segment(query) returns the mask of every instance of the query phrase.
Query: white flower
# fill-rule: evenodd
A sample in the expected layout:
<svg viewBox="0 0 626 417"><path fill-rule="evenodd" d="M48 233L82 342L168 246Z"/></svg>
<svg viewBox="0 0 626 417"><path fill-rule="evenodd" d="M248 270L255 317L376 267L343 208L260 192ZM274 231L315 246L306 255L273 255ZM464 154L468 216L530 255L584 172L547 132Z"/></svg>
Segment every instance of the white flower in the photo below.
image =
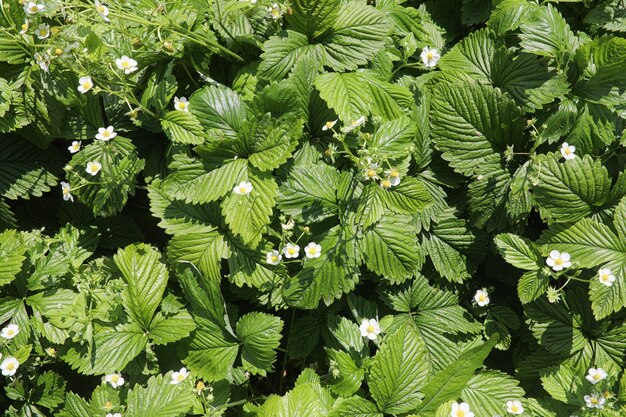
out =
<svg viewBox="0 0 626 417"><path fill-rule="evenodd" d="M474 299L479 306L483 307L488 305L490 301L488 292L483 288L484 289L478 290L477 289Z"/></svg>
<svg viewBox="0 0 626 417"><path fill-rule="evenodd" d="M386 178L380 181L380 187L384 189L388 189L392 187L392 183L390 178Z"/></svg>
<svg viewBox="0 0 626 417"><path fill-rule="evenodd" d="M35 35L36 35L38 39L44 39L48 38L50 34L50 30L49 25L45 24L40 24L38 28L35 31Z"/></svg>
<svg viewBox="0 0 626 417"><path fill-rule="evenodd" d="M29 2L23 6L24 10L27 15L31 15L45 10L45 5L41 4L38 4L34 2Z"/></svg>
<svg viewBox="0 0 626 417"><path fill-rule="evenodd" d="M604 397L600 396L597 394L592 394L590 395L586 395L585 394L584 399L588 408L595 408L600 409L604 408L604 403L605 405L606 400Z"/></svg>
<svg viewBox="0 0 626 417"><path fill-rule="evenodd" d="M423 63L427 68L432 68L436 66L441 56L436 48L431 49L428 47L424 47L420 55Z"/></svg>
<svg viewBox="0 0 626 417"><path fill-rule="evenodd" d="M189 103L187 98L186 97L182 97L178 98L179 97L174 97L174 105L176 110L185 111L183 112L188 112Z"/></svg>
<svg viewBox="0 0 626 417"><path fill-rule="evenodd" d="M359 328L361 333L361 337L366 337L370 340L375 340L381 331L379 324L376 319L363 319L363 320Z"/></svg>
<svg viewBox="0 0 626 417"><path fill-rule="evenodd" d="M189 373L186 368L182 367L179 372L173 372L171 378L172 376L172 381L170 381L170 384L177 384L181 382L186 379L189 374Z"/></svg>
<svg viewBox="0 0 626 417"><path fill-rule="evenodd" d="M109 374L105 376L105 382L108 382L113 388L117 388L123 385L125 381L121 374L113 373L115 374Z"/></svg>
<svg viewBox="0 0 626 417"><path fill-rule="evenodd" d="M241 195L245 195L250 194L253 189L253 187L251 183L246 181L243 181L233 188L233 192L236 194Z"/></svg>
<svg viewBox="0 0 626 417"><path fill-rule="evenodd" d="M565 160L572 160L576 158L575 151L576 147L572 145L568 145L568 143L564 142L561 147L560 151Z"/></svg>
<svg viewBox="0 0 626 417"><path fill-rule="evenodd" d="M89 91L93 86L93 82L90 76L88 75L80 78L79 81L78 91L83 94Z"/></svg>
<svg viewBox="0 0 626 417"><path fill-rule="evenodd" d="M547 265L551 267L555 271L560 271L571 266L570 257L569 253L565 252L562 253L557 250L552 250L549 255L546 261Z"/></svg>
<svg viewBox="0 0 626 417"><path fill-rule="evenodd" d="M108 417L122 417L121 413L117 413L111 414L113 413L109 413L105 416Z"/></svg>
<svg viewBox="0 0 626 417"><path fill-rule="evenodd" d="M11 323L5 327L4 327L0 333L0 336L5 339L11 339L15 337L19 332L19 326Z"/></svg>
<svg viewBox="0 0 626 417"><path fill-rule="evenodd" d="M282 259L282 256L278 251L274 250L275 251L268 252L266 256L266 262L269 264L274 265L278 265Z"/></svg>
<svg viewBox="0 0 626 417"><path fill-rule="evenodd" d="M66 149L70 150L68 151L73 154L78 152L80 150L81 146L81 142L79 141L73 141L71 145Z"/></svg>
<svg viewBox="0 0 626 417"><path fill-rule="evenodd" d="M605 370L601 368L590 368L588 371L588 376L587 374L586 378L590 383L594 385L599 382L603 380L607 377L607 374Z"/></svg>
<svg viewBox="0 0 626 417"><path fill-rule="evenodd" d="M291 243L287 243L285 247L284 247L282 251L286 258L296 258L299 256L299 252L300 248L299 246Z"/></svg>
<svg viewBox="0 0 626 417"><path fill-rule="evenodd" d="M125 55L120 58L116 59L116 64L118 68L124 70L124 74L129 74L137 70L137 61L128 57L128 56Z"/></svg>
<svg viewBox="0 0 626 417"><path fill-rule="evenodd" d="M318 258L321 256L321 252L322 248L321 245L317 244L314 242L310 242L304 249L305 253L308 258Z"/></svg>
<svg viewBox="0 0 626 417"><path fill-rule="evenodd" d="M392 168L387 171L384 172L387 174L391 184L391 186L395 186L399 185L401 181L400 174L398 170L394 168Z"/></svg>
<svg viewBox="0 0 626 417"><path fill-rule="evenodd" d="M601 283L607 286L612 286L616 279L609 268L603 268L599 270L598 274L598 278Z"/></svg>
<svg viewBox="0 0 626 417"><path fill-rule="evenodd" d="M91 161L87 163L87 165L86 172L92 175L93 176L97 175L100 170L101 170L102 166L99 162L95 161Z"/></svg>
<svg viewBox="0 0 626 417"><path fill-rule="evenodd" d="M8 357L0 364L0 368L2 372L2 375L7 376L13 376L16 372L19 366L19 363L17 359L13 357Z"/></svg>
<svg viewBox="0 0 626 417"><path fill-rule="evenodd" d="M74 201L73 197L71 194L71 188L69 183L65 182L61 182L62 192L64 202L65 201Z"/></svg>
<svg viewBox="0 0 626 417"><path fill-rule="evenodd" d="M103 19L105 21L110 23L110 19L108 18L109 12L108 8L97 0L94 3L96 10Z"/></svg>
<svg viewBox="0 0 626 417"><path fill-rule="evenodd" d="M459 403L455 402L451 404L451 411L450 416L453 417L474 417L474 413L470 411L470 408L468 404L464 402Z"/></svg>
<svg viewBox="0 0 626 417"><path fill-rule="evenodd" d="M328 121L323 125L322 130L322 131L326 131L333 128L337 122L338 121L337 119L333 121Z"/></svg>
<svg viewBox="0 0 626 417"><path fill-rule="evenodd" d="M366 119L365 116L361 116L361 117L353 121L348 125L343 127L342 131L346 132L346 133L351 131L365 123Z"/></svg>
<svg viewBox="0 0 626 417"><path fill-rule="evenodd" d="M266 11L267 10L270 16L273 20L277 20L283 17L283 12L279 5L277 3L273 3L271 7L267 7Z"/></svg>
<svg viewBox="0 0 626 417"><path fill-rule="evenodd" d="M35 53L34 57L36 61L36 62L44 72L49 72L50 57L47 52L43 55L39 54L40 53Z"/></svg>
<svg viewBox="0 0 626 417"><path fill-rule="evenodd" d="M20 34L24 34L28 31L29 27L29 20L27 19L26 18L24 22L21 26Z"/></svg>
<svg viewBox="0 0 626 417"><path fill-rule="evenodd" d="M113 126L109 126L106 128L102 127L98 129L98 134L96 134L95 138L99 140L106 141L107 141L114 138L118 135L117 134L114 130Z"/></svg>
<svg viewBox="0 0 626 417"><path fill-rule="evenodd" d="M521 402L516 400L512 400L514 401L507 401L506 405L507 409L507 412L513 414L522 414L524 411L524 409Z"/></svg>
<svg viewBox="0 0 626 417"><path fill-rule="evenodd" d="M295 225L295 221L292 219L288 219L290 220L286 222L288 223L282 224L281 222L281 228L284 230L288 231L293 229Z"/></svg>

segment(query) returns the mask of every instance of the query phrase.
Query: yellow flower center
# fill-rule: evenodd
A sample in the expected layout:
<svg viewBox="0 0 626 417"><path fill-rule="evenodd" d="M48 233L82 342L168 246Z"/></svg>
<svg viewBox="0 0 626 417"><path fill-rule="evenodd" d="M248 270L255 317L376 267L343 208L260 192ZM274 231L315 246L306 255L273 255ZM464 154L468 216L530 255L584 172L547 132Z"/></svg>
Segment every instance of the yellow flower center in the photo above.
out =
<svg viewBox="0 0 626 417"><path fill-rule="evenodd" d="M367 172L367 176L370 178L372 178L376 177L376 171L372 169L369 169Z"/></svg>
<svg viewBox="0 0 626 417"><path fill-rule="evenodd" d="M426 56L428 60L432 60L434 56L432 52L428 52L426 55Z"/></svg>
<svg viewBox="0 0 626 417"><path fill-rule="evenodd" d="M122 62L122 67L126 67L125 68L130 66L130 65L129 61L125 61L127 60L123 61Z"/></svg>
<svg viewBox="0 0 626 417"><path fill-rule="evenodd" d="M288 248L287 252L291 255L295 254L296 253L295 248L289 247L291 248Z"/></svg>
<svg viewBox="0 0 626 417"><path fill-rule="evenodd" d="M97 11L102 14L104 14L106 10L104 6L103 5L99 5L97 8Z"/></svg>
<svg viewBox="0 0 626 417"><path fill-rule="evenodd" d="M91 172L96 173L98 172L98 167L96 165L92 165L91 170Z"/></svg>
<svg viewBox="0 0 626 417"><path fill-rule="evenodd" d="M111 401L106 401L103 407L107 411L112 409L113 407L113 403L112 405Z"/></svg>
<svg viewBox="0 0 626 417"><path fill-rule="evenodd" d="M105 130L102 134L102 136L107 137L111 136L110 135L110 132L107 130Z"/></svg>
<svg viewBox="0 0 626 417"><path fill-rule="evenodd" d="M271 259L274 263L278 262L278 256L274 255L272 255Z"/></svg>
<svg viewBox="0 0 626 417"><path fill-rule="evenodd" d="M179 381L179 382L184 380L185 376L184 374L179 373L177 376L177 381Z"/></svg>
<svg viewBox="0 0 626 417"><path fill-rule="evenodd" d="M479 301L485 301L485 297L486 299L485 295L481 294L480 294L478 298L479 298Z"/></svg>
<svg viewBox="0 0 626 417"><path fill-rule="evenodd" d="M564 150L565 154L570 155L571 153L571 152L570 148L565 148Z"/></svg>
<svg viewBox="0 0 626 417"><path fill-rule="evenodd" d="M374 333L375 331L375 327L373 325L369 324L367 328L367 332L370 333Z"/></svg>
<svg viewBox="0 0 626 417"><path fill-rule="evenodd" d="M456 413L456 417L465 417L466 413L464 411L460 410L459 409Z"/></svg>
<svg viewBox="0 0 626 417"><path fill-rule="evenodd" d="M395 169L392 169L389 174L390 176L396 178L394 177L398 177L400 176L399 172Z"/></svg>
<svg viewBox="0 0 626 417"><path fill-rule="evenodd" d="M37 12L38 11L38 7L35 5L34 5L30 7L30 11L33 13Z"/></svg>
<svg viewBox="0 0 626 417"><path fill-rule="evenodd" d="M49 34L48 33L46 29L41 29L40 32L40 36L45 37Z"/></svg>
<svg viewBox="0 0 626 417"><path fill-rule="evenodd" d="M274 17L278 17L280 14L280 10L276 9L273 9L271 13L272 16Z"/></svg>
<svg viewBox="0 0 626 417"><path fill-rule="evenodd" d="M91 83L87 82L86 82L82 83L83 90L84 89L90 89L91 87Z"/></svg>
<svg viewBox="0 0 626 417"><path fill-rule="evenodd" d="M111 377L111 381L114 383L117 383L119 381L119 377L118 375L114 375Z"/></svg>
<svg viewBox="0 0 626 417"><path fill-rule="evenodd" d="M246 187L243 186L239 188L239 192L242 193L246 193L247 189L246 191Z"/></svg>
<svg viewBox="0 0 626 417"><path fill-rule="evenodd" d="M604 273L604 274L601 275L601 281L609 281L609 274ZM597 375L597 373L595 377L594 375L594 379Z"/></svg>
<svg viewBox="0 0 626 417"><path fill-rule="evenodd" d="M13 336L15 333L16 332L12 329L9 329L7 332L8 336Z"/></svg>
<svg viewBox="0 0 626 417"><path fill-rule="evenodd" d="M311 255L315 255L317 252L316 248L315 247L311 247L310 249L309 247L309 252Z"/></svg>
<svg viewBox="0 0 626 417"><path fill-rule="evenodd" d="M596 398L591 398L591 403L594 404L598 404L599 400Z"/></svg>
<svg viewBox="0 0 626 417"><path fill-rule="evenodd" d="M28 24L25 23L21 25L21 29L24 31L26 31L28 28Z"/></svg>
<svg viewBox="0 0 626 417"><path fill-rule="evenodd" d="M555 265L558 265L559 266L563 264L563 260L561 258L557 258L555 261Z"/></svg>
<svg viewBox="0 0 626 417"><path fill-rule="evenodd" d="M325 127L328 129L332 128L334 124L333 123L332 121L329 121L325 123Z"/></svg>
<svg viewBox="0 0 626 417"><path fill-rule="evenodd" d="M593 379L597 381L601 379L601 375L599 373L595 373L597 374L593 375Z"/></svg>
<svg viewBox="0 0 626 417"><path fill-rule="evenodd" d="M388 188L391 187L391 182L387 179L385 180L383 180L381 184L384 188Z"/></svg>
<svg viewBox="0 0 626 417"><path fill-rule="evenodd" d="M179 102L178 104L178 108L182 110L184 110L186 108L187 104L184 102Z"/></svg>
<svg viewBox="0 0 626 417"><path fill-rule="evenodd" d="M196 390L198 390L199 391L204 389L205 388L205 384L201 381L198 381L198 382L196 386Z"/></svg>
<svg viewBox="0 0 626 417"><path fill-rule="evenodd" d="M513 405L511 408L511 410L513 413L517 413L519 411L519 407L517 405Z"/></svg>
<svg viewBox="0 0 626 417"><path fill-rule="evenodd" d="M6 369L9 370L9 371L14 369L15 365L13 362L9 362L7 365Z"/></svg>

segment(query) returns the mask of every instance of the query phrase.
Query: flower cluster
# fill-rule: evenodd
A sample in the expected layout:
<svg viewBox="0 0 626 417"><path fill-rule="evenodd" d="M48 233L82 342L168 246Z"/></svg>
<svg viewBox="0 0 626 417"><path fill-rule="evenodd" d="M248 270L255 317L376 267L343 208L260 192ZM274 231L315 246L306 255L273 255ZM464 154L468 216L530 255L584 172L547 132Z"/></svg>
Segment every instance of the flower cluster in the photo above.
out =
<svg viewBox="0 0 626 417"><path fill-rule="evenodd" d="M287 243L282 250L282 254L277 250L270 251L266 255L266 263L273 265L278 265L282 261L283 255L288 259L295 259L299 257L300 253L300 246L294 243ZM310 242L304 249L307 258L311 258L312 259L321 257L322 249L321 245L314 242Z"/></svg>
<svg viewBox="0 0 626 417"><path fill-rule="evenodd" d="M611 398L612 394L606 390L602 390L601 383L608 378L608 373L603 368L600 367L596 368L590 368L585 378L592 386L592 392L584 396L585 406L590 409L602 409L605 407L607 400Z"/></svg>

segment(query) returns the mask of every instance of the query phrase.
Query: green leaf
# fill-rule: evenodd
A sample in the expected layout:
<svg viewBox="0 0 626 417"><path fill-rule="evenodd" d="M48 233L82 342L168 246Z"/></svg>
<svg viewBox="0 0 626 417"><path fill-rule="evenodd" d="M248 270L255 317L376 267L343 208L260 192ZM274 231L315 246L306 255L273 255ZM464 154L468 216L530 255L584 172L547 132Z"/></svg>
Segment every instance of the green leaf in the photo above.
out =
<svg viewBox="0 0 626 417"><path fill-rule="evenodd" d="M606 0L597 4L595 8L591 9L584 19L584 23L595 26L599 26L608 31L619 32L626 32L626 5L624 4L624 0Z"/></svg>
<svg viewBox="0 0 626 417"><path fill-rule="evenodd" d="M493 240L498 250L507 262L516 267L524 270L533 271L543 267L544 262L540 252L533 243L522 237L509 233L498 234Z"/></svg>
<svg viewBox="0 0 626 417"><path fill-rule="evenodd" d="M338 214L337 184L339 180L339 175L336 169L328 165L322 163L297 167L292 170L286 182L281 185L279 195L277 199L277 206L284 212L298 221L307 222L317 222Z"/></svg>
<svg viewBox="0 0 626 417"><path fill-rule="evenodd" d="M296 386L282 397L275 395L270 396L258 410L258 417L273 417L277 416L292 417L317 417L323 415L327 415L333 403L333 399L328 391L321 387L318 382L298 382Z"/></svg>
<svg viewBox="0 0 626 417"><path fill-rule="evenodd" d="M402 178L400 184L394 187L384 190L378 192L379 197L386 208L396 213L401 214L413 215L431 205L433 200L428 190L421 181L409 176Z"/></svg>
<svg viewBox="0 0 626 417"><path fill-rule="evenodd" d="M242 344L242 351L241 355L242 365L248 370L256 374L264 375L273 369L272 365L276 358L276 353L275 349L279 346L283 324L282 319L265 313L253 312L242 316L238 321L236 327L236 333Z"/></svg>
<svg viewBox="0 0 626 417"><path fill-rule="evenodd" d="M20 235L19 236L15 230L9 230L0 234L0 259L2 259L2 263L0 265L0 286L10 283L21 270L25 257L26 247Z"/></svg>
<svg viewBox="0 0 626 417"><path fill-rule="evenodd" d="M164 375L152 376L148 381L146 387L137 385L129 391L126 403L127 410L125 414L131 417L141 417L145 416L158 417L178 417L181 413L183 414L190 410L195 394L192 388L192 378L189 378L181 383L177 384L171 384L171 371Z"/></svg>
<svg viewBox="0 0 626 417"><path fill-rule="evenodd" d="M464 82L456 84L440 83L436 89L432 104L432 121L434 141L438 149L442 150L442 157L458 172L468 176L475 176L488 173L499 169L502 163L502 155L508 146L524 149L522 131L524 122L522 113L512 100L497 89L483 85Z"/></svg>
<svg viewBox="0 0 626 417"><path fill-rule="evenodd" d="M384 120L391 120L399 118L405 115L405 111L410 108L413 103L413 96L407 88L381 81L372 73L367 71L345 73L327 73L319 75L315 80L315 85L321 97L337 114L344 123L348 124L364 115L380 116Z"/></svg>
<svg viewBox="0 0 626 417"><path fill-rule="evenodd" d="M118 251L114 258L114 262L121 272L127 284L122 297L125 309L131 317L145 330L149 329L153 316L161 301L168 279L167 267L160 260L161 256L157 249L146 244L130 245Z"/></svg>
<svg viewBox="0 0 626 417"><path fill-rule="evenodd" d="M541 7L534 10L524 16L521 26L520 45L524 51L538 55L556 58L558 62L562 64L566 56L573 54L579 43L579 40L570 28L566 21L556 8L549 4L545 7Z"/></svg>
<svg viewBox="0 0 626 417"><path fill-rule="evenodd" d="M415 234L411 233L412 225L412 219L407 216L390 216L385 217L365 231L360 247L365 263L370 270L386 278L393 283L401 283L411 277L421 266L424 260L419 248Z"/></svg>
<svg viewBox="0 0 626 417"><path fill-rule="evenodd" d="M522 401L523 406L526 407L524 399L524 390L518 386L519 382L504 373L496 371L485 371L477 374L471 378L461 392L460 396L466 403L480 406L471 408L477 417L491 417L505 411L507 401Z"/></svg>
<svg viewBox="0 0 626 417"><path fill-rule="evenodd" d="M429 362L423 358L427 353L424 343L418 332L408 324L406 324L387 337L373 359L368 382L371 394L378 405L380 410L388 414L398 414L407 412L415 408L420 401L420 395L418 391L423 387L428 378L430 370Z"/></svg>
<svg viewBox="0 0 626 417"><path fill-rule="evenodd" d="M214 134L218 137L223 137L235 139L247 116L248 111L247 107L236 93L224 86L220 85L216 86L208 86L195 92L190 98L189 107L190 112L197 118L203 128L210 134Z"/></svg>
<svg viewBox="0 0 626 417"><path fill-rule="evenodd" d="M432 416L440 405L448 401L457 399L478 368L482 366L483 362L497 342L497 337L495 336L488 341L463 353L455 362L434 376L423 389L424 399L418 406L415 411L416 414L420 414L426 417Z"/></svg>
<svg viewBox="0 0 626 417"><path fill-rule="evenodd" d="M360 365L360 358L356 358L352 355L346 352L328 348L324 348L330 363L329 377L329 387L332 392L345 397L355 394L361 386L365 375L365 371Z"/></svg>
<svg viewBox="0 0 626 417"><path fill-rule="evenodd" d="M216 201L232 191L233 187L245 179L247 163L243 158L229 161L224 160L216 162L196 159L181 155L176 155L170 167L175 171L164 180L163 187L167 194L171 197L195 204Z"/></svg>
<svg viewBox="0 0 626 417"><path fill-rule="evenodd" d="M609 201L611 189L611 180L606 169L600 161L594 161L592 157L588 155L569 161L559 162L556 155L539 156L532 168L532 173L537 179L537 185L533 187L533 194L539 206L542 217L550 221L559 222L573 222L588 216L603 209L603 205Z"/></svg>
<svg viewBox="0 0 626 417"><path fill-rule="evenodd" d="M168 247L168 257L173 260L191 262L206 276L216 281L221 280L221 260L228 256L226 244L224 239L217 229L212 229L193 233L179 234L175 235L170 241Z"/></svg>
<svg viewBox="0 0 626 417"><path fill-rule="evenodd" d="M398 32L399 35L406 38L409 34L413 35L417 46L426 45L440 49L444 47L445 43L444 38L445 31L434 22L424 4L420 5L417 9L389 1L385 1L376 3L376 7L384 12L388 18L392 20L395 26L394 32Z"/></svg>
<svg viewBox="0 0 626 417"><path fill-rule="evenodd" d="M246 195L240 195L233 193L226 197L221 204L224 219L230 230L236 235L240 236L245 244L255 247L260 242L262 235L270 221L272 215L278 188L272 176L268 174L251 172L248 178L253 188L252 192Z"/></svg>
<svg viewBox="0 0 626 417"><path fill-rule="evenodd" d="M159 313L153 318L149 331L151 340L157 345L163 345L177 341L186 337L193 331L195 330L196 326L190 314L186 311L182 311L173 316L165 317Z"/></svg>
<svg viewBox="0 0 626 417"><path fill-rule="evenodd" d="M37 377L37 379L29 398L30 402L37 404L52 410L65 400L65 380L57 373L50 371L45 371Z"/></svg>
<svg viewBox="0 0 626 417"><path fill-rule="evenodd" d="M324 53L323 46L319 44L309 44L309 40L307 36L301 33L290 30L280 32L276 35L269 38L263 45L263 52L261 55L262 60L258 68L258 73L261 77L273 80L279 80L285 78L297 62L304 60L317 64L321 68L321 63L324 62Z"/></svg>
<svg viewBox="0 0 626 417"><path fill-rule="evenodd" d="M626 98L626 75L622 69L626 63L626 39L606 36L582 45L576 52L575 62L582 79L575 85L575 92L586 100L608 106L618 106L623 103Z"/></svg>
<svg viewBox="0 0 626 417"><path fill-rule="evenodd" d="M287 15L287 21L291 27L313 39L322 34L331 27L338 15L341 3L336 0L295 0L292 4L293 13Z"/></svg>
<svg viewBox="0 0 626 417"><path fill-rule="evenodd" d="M162 128L167 137L174 143L189 144L195 145L204 143L204 132L201 125L196 117L191 113L176 110L165 113L161 121Z"/></svg>
<svg viewBox="0 0 626 417"><path fill-rule="evenodd" d="M284 117L278 120L272 119L268 113L262 117L258 118L246 125L242 132L243 139L251 153L248 157L250 164L262 171L271 171L285 163L291 156L298 143L298 139L302 131L302 121L298 119L296 120L290 117Z"/></svg>
<svg viewBox="0 0 626 417"><path fill-rule="evenodd" d="M539 270L525 272L520 278L517 285L518 296L523 304L529 303L544 295L548 287L551 277L544 269L537 269Z"/></svg>
<svg viewBox="0 0 626 417"><path fill-rule="evenodd" d="M382 413L378 411L376 405L365 399L357 396L346 398L339 398L334 404L332 409L328 415L328 417L383 417Z"/></svg>

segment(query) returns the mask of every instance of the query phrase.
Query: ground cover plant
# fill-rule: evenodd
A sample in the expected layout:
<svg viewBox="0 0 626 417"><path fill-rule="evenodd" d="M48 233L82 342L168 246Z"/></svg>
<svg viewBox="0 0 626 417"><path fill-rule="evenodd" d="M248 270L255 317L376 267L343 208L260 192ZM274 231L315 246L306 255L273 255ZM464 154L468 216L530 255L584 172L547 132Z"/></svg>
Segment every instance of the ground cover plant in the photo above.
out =
<svg viewBox="0 0 626 417"><path fill-rule="evenodd" d="M0 0L0 408L5 416L112 417L242 416L249 417L365 417L626 416L626 159L624 125L626 106L626 4L623 0L546 1L504 0L433 0L425 1L299 0L283 3L264 0L109 0Z"/></svg>

